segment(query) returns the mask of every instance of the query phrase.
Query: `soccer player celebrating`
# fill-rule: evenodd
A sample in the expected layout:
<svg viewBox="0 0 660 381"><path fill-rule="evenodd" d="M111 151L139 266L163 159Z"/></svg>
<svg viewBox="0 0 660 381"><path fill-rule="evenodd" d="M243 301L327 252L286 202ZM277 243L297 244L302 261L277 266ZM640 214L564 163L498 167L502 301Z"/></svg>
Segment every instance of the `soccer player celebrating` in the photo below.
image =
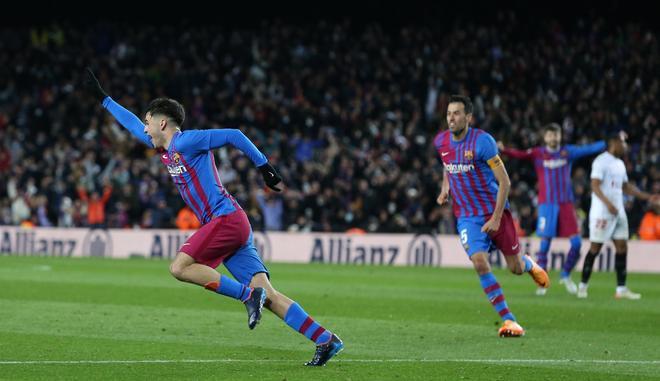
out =
<svg viewBox="0 0 660 381"><path fill-rule="evenodd" d="M434 145L444 166L442 189L436 201L441 205L447 202L450 193L453 198L453 210L457 220L457 228L463 246L479 276L481 285L489 300L504 322L499 331L499 337L518 337L524 335L524 331L508 307L502 290L491 270L488 259L490 246L495 246L503 252L509 270L518 275L528 271L539 287L549 288L549 279L546 272L527 255L521 255L520 246L507 200L510 187L510 179L500 158L495 140L487 132L468 126L472 116L473 107L469 97L454 95L449 98L447 113L448 131L442 131L434 138Z"/></svg>
<svg viewBox="0 0 660 381"><path fill-rule="evenodd" d="M582 277L577 293L577 298L587 298L587 286L592 272L595 259L599 254L603 244L607 240L612 239L615 247L615 267L617 279L615 298L636 300L641 298L641 294L632 292L626 285L627 269L627 241L629 237L629 231L628 222L624 207L623 193L645 200L657 201L660 195L652 195L641 191L633 184L628 181L625 165L622 159L627 149L625 132L621 131L609 137L607 151L597 156L592 165L591 178L592 195L589 216L589 229L590 249L584 260L582 272Z"/></svg>
<svg viewBox="0 0 660 381"><path fill-rule="evenodd" d="M582 157L603 151L606 147L605 141L601 141L582 146L569 145L561 146L561 127L555 123L543 127L545 147L535 147L523 151L510 148L504 148L502 144L498 143L499 148L503 154L514 158L533 161L538 181L538 207L537 234L541 239L540 249L537 255L537 260L540 267L547 271L547 257L553 237L570 237L570 249L561 270L560 283L565 285L567 291L572 294L576 294L577 286L570 278L570 274L580 257L581 238L579 232L579 227L574 207L574 196L571 183L571 168L574 161ZM545 295L547 288L537 288L537 295Z"/></svg>
<svg viewBox="0 0 660 381"><path fill-rule="evenodd" d="M186 204L193 210L202 225L182 246L170 266L170 272L178 280L199 285L213 292L239 300L245 305L248 313L248 326L252 330L261 318L263 304L292 328L316 343L314 358L305 365L321 366L343 349L343 342L334 334L324 328L307 314L299 305L283 294L275 290L269 281L269 274L254 246L251 226L243 209L221 184L216 167L212 150L229 144L241 150L259 169L267 186L277 192L282 191L276 186L282 180L267 159L241 131L233 129L190 130L180 131L185 115L182 105L173 99L159 98L152 101L146 110L144 123L135 115L114 101L103 89L92 71L88 69L88 84L103 106L134 136L148 147L155 148L162 162ZM221 274L214 269L222 262L236 280Z"/></svg>

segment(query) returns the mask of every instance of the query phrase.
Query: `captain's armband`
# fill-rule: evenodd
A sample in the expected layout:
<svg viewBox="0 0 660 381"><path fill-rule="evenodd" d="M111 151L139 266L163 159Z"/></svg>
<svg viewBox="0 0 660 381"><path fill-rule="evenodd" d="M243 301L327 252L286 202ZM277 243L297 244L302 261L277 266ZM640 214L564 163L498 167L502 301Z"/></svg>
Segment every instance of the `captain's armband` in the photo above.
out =
<svg viewBox="0 0 660 381"><path fill-rule="evenodd" d="M495 155L495 156L488 160L487 161L488 164L491 169L493 169L503 165L501 158L500 159L499 155Z"/></svg>

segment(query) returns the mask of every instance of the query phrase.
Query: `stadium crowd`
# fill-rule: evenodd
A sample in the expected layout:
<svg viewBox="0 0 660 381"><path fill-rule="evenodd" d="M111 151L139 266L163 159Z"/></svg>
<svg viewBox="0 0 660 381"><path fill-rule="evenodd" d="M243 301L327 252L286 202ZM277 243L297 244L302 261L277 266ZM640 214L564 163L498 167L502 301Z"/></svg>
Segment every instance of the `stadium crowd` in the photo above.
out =
<svg viewBox="0 0 660 381"><path fill-rule="evenodd" d="M86 66L92 65L110 96L140 116L150 100L161 95L180 100L187 111L184 129L237 127L250 137L281 173L287 188L283 194L266 193L257 172L245 155L230 147L217 150L220 179L248 213L255 229L299 231L344 231L355 227L370 232L419 232L456 233L451 208L434 203L440 188L442 171L431 141L436 133L445 127L444 114L449 94L469 94L475 103L474 123L511 147L524 148L542 144L541 127L553 121L562 125L565 143L581 144L597 140L615 128L629 132L630 153L626 163L630 180L649 192L660 193L659 148L660 55L657 32L634 24L614 26L598 18L587 18L569 26L549 20L531 25L514 13L501 11L489 25L465 22L458 25L402 27L392 30L375 23L357 25L349 20L301 26L272 19L252 28L231 28L185 22L168 27L122 23L79 25L63 22L32 27L0 28L0 223L30 226L101 226L129 228L196 227L156 155L130 136L83 88ZM505 159L512 185L509 199L521 230L532 235L535 223L536 181L532 164ZM589 175L592 156L576 163L573 176L577 211L584 221L590 202ZM636 232L648 205L629 198L626 204L632 234Z"/></svg>

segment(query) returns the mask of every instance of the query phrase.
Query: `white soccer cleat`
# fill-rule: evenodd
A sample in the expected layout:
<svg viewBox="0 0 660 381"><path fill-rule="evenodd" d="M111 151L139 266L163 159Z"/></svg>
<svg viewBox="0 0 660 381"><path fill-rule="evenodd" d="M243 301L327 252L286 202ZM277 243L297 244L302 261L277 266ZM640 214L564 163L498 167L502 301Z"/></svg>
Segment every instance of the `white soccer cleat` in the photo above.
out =
<svg viewBox="0 0 660 381"><path fill-rule="evenodd" d="M615 294L615 298L618 299L624 299L637 300L641 299L641 294L633 292L626 287L626 288L622 290L618 290Z"/></svg>
<svg viewBox="0 0 660 381"><path fill-rule="evenodd" d="M547 289L548 288L538 287L536 290L535 294L538 296L542 296L546 295Z"/></svg>
<svg viewBox="0 0 660 381"><path fill-rule="evenodd" d="M581 283L578 285L577 292L577 297L581 299L586 299L588 295L587 290L587 284Z"/></svg>
<svg viewBox="0 0 660 381"><path fill-rule="evenodd" d="M575 282L569 277L565 277L560 279L560 284L562 284L565 286L566 290L568 293L573 295L577 293L578 292L578 288Z"/></svg>

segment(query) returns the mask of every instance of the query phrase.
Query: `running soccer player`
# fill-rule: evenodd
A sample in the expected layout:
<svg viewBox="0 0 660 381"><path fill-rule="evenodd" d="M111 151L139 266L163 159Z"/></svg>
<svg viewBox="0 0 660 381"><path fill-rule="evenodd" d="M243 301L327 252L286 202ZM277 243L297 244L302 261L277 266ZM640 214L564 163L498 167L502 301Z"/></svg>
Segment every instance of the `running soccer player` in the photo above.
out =
<svg viewBox="0 0 660 381"><path fill-rule="evenodd" d="M582 277L577 293L577 298L587 298L587 287L592 272L595 259L599 254L604 242L612 238L615 248L615 267L617 279L617 287L614 295L616 299L629 299L636 300L641 298L641 294L632 292L626 285L627 271L627 241L629 237L629 230L627 216L624 208L623 193L645 200L657 201L660 196L640 191L635 185L630 183L627 176L625 165L622 159L627 149L626 134L622 131L611 136L608 140L608 150L596 157L592 165L591 178L592 195L589 216L589 238L591 242L589 251L585 257L582 272Z"/></svg>
<svg viewBox="0 0 660 381"><path fill-rule="evenodd" d="M518 275L528 272L539 287L549 287L549 279L546 272L527 255L521 255L520 246L507 200L510 187L510 180L503 163L498 155L497 145L492 136L481 130L468 126L472 116L473 107L469 98L461 95L452 95L449 100L446 117L449 129L438 133L434 140L434 145L444 167L444 174L441 192L437 199L438 204L444 204L452 194L453 201L453 210L457 220L457 228L463 246L479 276L481 285L489 300L502 319L503 324L498 333L500 337L516 337L523 336L525 331L517 322L515 317L508 307L503 292L492 271L488 260L490 248L494 246L501 250L510 271Z"/></svg>
<svg viewBox="0 0 660 381"><path fill-rule="evenodd" d="M536 262L547 272L547 257L553 237L570 237L570 249L561 270L560 283L564 285L570 294L576 294L577 286L569 276L580 257L581 239L574 204L574 196L571 181L571 168L574 161L586 156L601 152L606 148L605 141L600 141L583 146L569 145L561 146L561 128L556 122L543 127L545 145L528 149L524 151L505 147L500 143L497 143L502 153L513 158L533 161L538 181L538 206L537 235L542 239ZM547 289L541 287L536 290L537 295L545 295Z"/></svg>
<svg viewBox="0 0 660 381"><path fill-rule="evenodd" d="M149 147L156 149L161 160L186 204L194 211L202 226L182 246L170 266L170 272L178 280L199 285L213 292L237 299L245 304L248 314L248 326L252 330L261 318L263 304L293 329L304 335L316 344L315 356L306 365L321 366L343 349L343 342L334 334L324 328L307 314L300 305L274 289L269 280L269 273L258 254L253 241L253 233L245 212L220 182L212 150L229 144L241 150L259 169L267 186L277 192L282 191L276 186L282 180L267 159L241 131L233 129L190 130L180 131L185 115L182 105L173 99L159 98L152 101L146 110L144 123L135 115L114 101L103 89L91 70L88 69L88 84L105 109L136 138ZM222 263L236 280L221 274L214 269Z"/></svg>

